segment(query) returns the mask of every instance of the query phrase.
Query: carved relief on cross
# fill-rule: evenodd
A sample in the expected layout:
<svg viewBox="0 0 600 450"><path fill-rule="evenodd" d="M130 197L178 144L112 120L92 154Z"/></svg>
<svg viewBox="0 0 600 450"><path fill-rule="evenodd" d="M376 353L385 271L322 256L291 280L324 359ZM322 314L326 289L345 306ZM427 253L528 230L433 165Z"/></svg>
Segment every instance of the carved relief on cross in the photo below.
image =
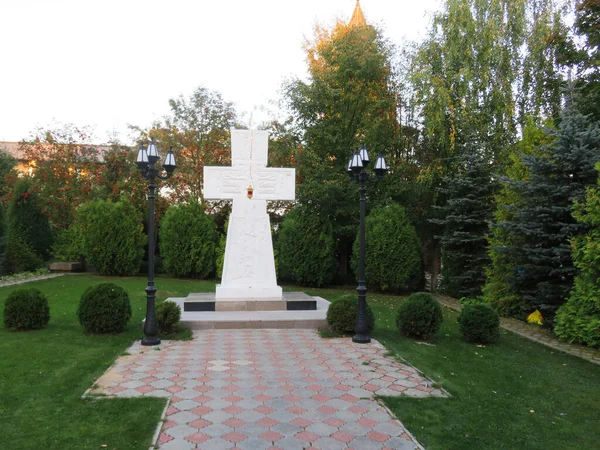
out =
<svg viewBox="0 0 600 450"><path fill-rule="evenodd" d="M267 168L268 156L268 132L253 130L231 130L232 160L232 167L204 167L204 197L208 200L234 199L234 209L237 202L256 200L295 200L295 169L281 168ZM252 186L252 194L249 199L248 190Z"/></svg>

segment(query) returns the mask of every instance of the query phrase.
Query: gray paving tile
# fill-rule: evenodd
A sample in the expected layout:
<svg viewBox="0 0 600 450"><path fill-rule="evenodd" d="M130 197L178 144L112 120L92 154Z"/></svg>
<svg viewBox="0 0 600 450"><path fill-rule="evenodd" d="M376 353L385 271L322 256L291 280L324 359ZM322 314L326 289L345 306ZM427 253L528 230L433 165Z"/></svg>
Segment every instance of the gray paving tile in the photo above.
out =
<svg viewBox="0 0 600 450"><path fill-rule="evenodd" d="M234 431L232 427L227 426L223 424L213 424L203 428L201 431L205 434L215 438L219 438L225 435ZM232 446L230 443L230 447Z"/></svg>
<svg viewBox="0 0 600 450"><path fill-rule="evenodd" d="M349 442L348 445L351 448L363 450L379 450L383 448L384 444L365 437L357 437L357 438ZM395 447L391 447L395 449Z"/></svg>
<svg viewBox="0 0 600 450"><path fill-rule="evenodd" d="M398 437L395 437L388 440L385 444L387 447L392 448L396 450L414 450L418 449L414 442L403 439Z"/></svg>

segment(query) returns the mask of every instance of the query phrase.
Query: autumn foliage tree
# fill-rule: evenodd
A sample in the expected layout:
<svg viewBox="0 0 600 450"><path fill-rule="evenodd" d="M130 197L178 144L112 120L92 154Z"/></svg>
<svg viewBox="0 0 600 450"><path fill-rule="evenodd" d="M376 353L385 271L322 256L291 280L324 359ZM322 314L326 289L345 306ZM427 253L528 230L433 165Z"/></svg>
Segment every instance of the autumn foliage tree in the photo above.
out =
<svg viewBox="0 0 600 450"><path fill-rule="evenodd" d="M157 138L165 152L172 145L176 158L178 167L173 176L166 184L170 189L169 198L174 201L186 201L191 198L204 204L203 189L203 166L208 165L230 165L231 161L230 144L230 128L234 126L236 117L235 110L233 104L224 100L220 93L208 89L204 87L199 87L187 98L183 96L169 100L171 111L163 120L155 123L150 131L145 132L146 136Z"/></svg>
<svg viewBox="0 0 600 450"><path fill-rule="evenodd" d="M41 128L34 131L31 137L20 144L20 149L23 153L25 159L29 160L33 169L32 180L33 188L38 195L43 211L48 217L53 229L65 229L72 223L77 206L93 197L95 189L99 182L103 169L101 162L102 149L92 144L93 135L88 127L78 128L70 124L45 130Z"/></svg>
<svg viewBox="0 0 600 450"><path fill-rule="evenodd" d="M332 29L316 28L314 40L305 44L309 76L308 82L298 79L288 82L285 88L285 95L304 147L297 157L299 172L302 182L297 189L297 200L316 214L333 222L333 233L340 272L342 278L348 271L351 251L357 227L357 191L351 188L346 172L349 156L361 143L365 143L374 155L394 147L398 136L398 129L396 117L397 99L394 74L391 62L391 47L378 30L363 22L350 25L339 23Z"/></svg>

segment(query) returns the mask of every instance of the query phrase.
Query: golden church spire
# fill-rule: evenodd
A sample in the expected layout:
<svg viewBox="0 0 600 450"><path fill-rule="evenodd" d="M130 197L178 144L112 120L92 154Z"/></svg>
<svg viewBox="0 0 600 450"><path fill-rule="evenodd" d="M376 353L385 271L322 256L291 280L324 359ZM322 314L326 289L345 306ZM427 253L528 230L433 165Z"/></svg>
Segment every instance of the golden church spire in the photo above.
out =
<svg viewBox="0 0 600 450"><path fill-rule="evenodd" d="M357 0L355 9L348 25L349 27L362 26L366 26L367 24L364 15L360 6L360 2L361 1Z"/></svg>

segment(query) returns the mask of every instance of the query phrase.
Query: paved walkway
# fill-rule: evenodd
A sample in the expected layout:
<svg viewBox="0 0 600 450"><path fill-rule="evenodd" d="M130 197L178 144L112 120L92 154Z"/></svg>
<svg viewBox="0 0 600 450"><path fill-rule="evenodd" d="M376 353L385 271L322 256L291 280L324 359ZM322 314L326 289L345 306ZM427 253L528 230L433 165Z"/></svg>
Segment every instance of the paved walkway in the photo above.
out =
<svg viewBox="0 0 600 450"><path fill-rule="evenodd" d="M595 364L600 364L600 350L595 349L575 344L570 344L560 341L547 329L512 318L501 318L501 327L534 341L563 352L579 357L583 358ZM439 295L435 295L436 299L444 306L459 311L464 306L452 298Z"/></svg>
<svg viewBox="0 0 600 450"><path fill-rule="evenodd" d="M405 450L422 448L399 421L393 418L385 407L373 399L375 395L405 395L417 397L446 396L445 392L434 387L414 369L386 356L387 351L377 341L367 345L355 344L349 339L321 339L315 330L290 329L212 330L195 331L193 341L166 341L157 347L143 347L137 342L103 375L86 395L100 394L117 397L157 396L170 398L164 424L157 437L159 448L165 450L198 448L212 450L236 448L261 450L281 448L287 450L314 448L329 450L353 448L358 450L385 449Z"/></svg>

